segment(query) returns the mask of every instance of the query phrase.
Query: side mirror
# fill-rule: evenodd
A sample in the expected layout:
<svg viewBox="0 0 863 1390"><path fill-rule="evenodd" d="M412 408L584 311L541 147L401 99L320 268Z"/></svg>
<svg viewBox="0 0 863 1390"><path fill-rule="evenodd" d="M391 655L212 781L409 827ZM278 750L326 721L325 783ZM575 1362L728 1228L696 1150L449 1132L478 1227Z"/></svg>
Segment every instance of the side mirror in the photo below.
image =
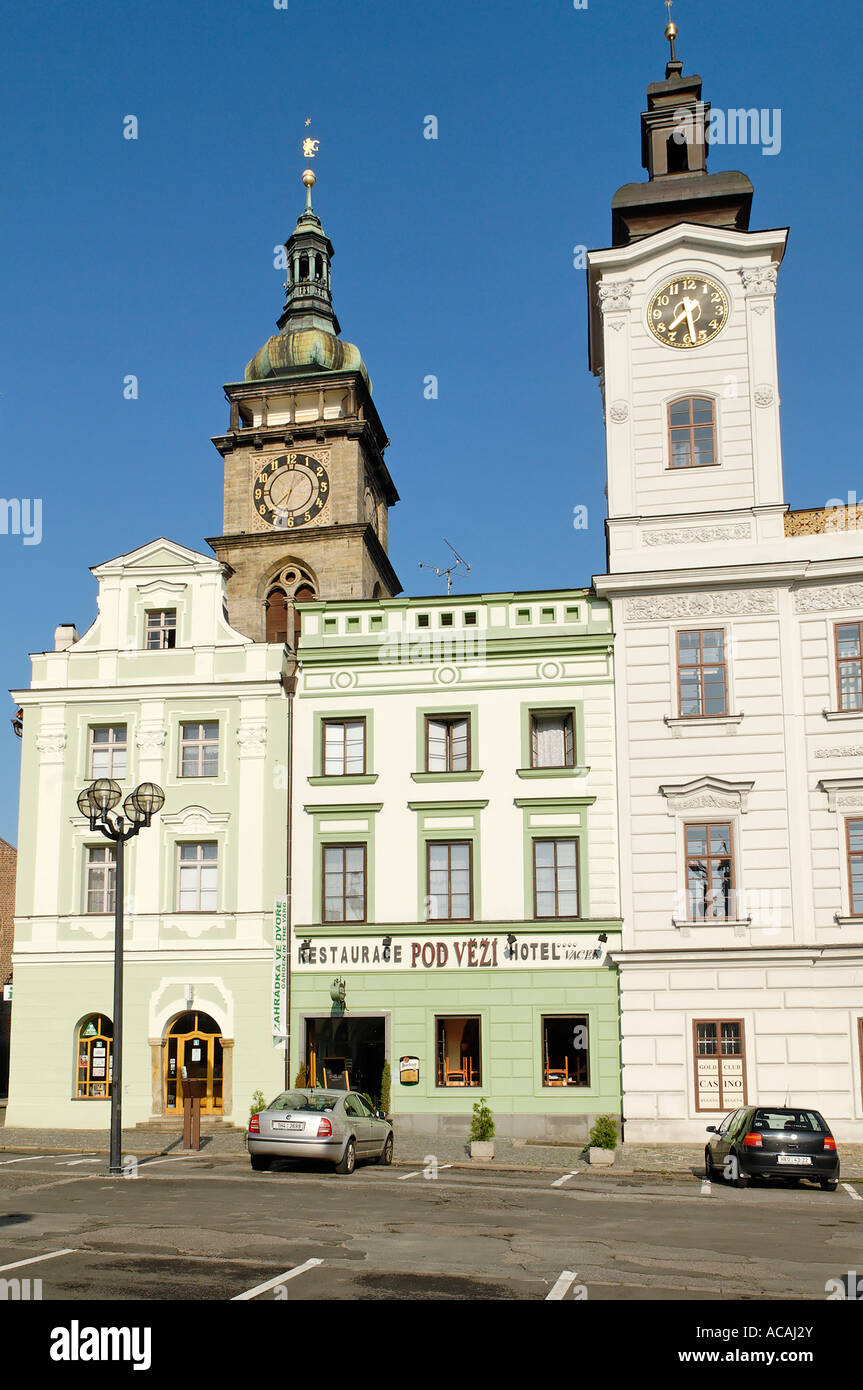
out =
<svg viewBox="0 0 863 1390"><path fill-rule="evenodd" d="M378 1110L376 1113L376 1117L380 1120L385 1121L386 1117L382 1110Z"/></svg>
<svg viewBox="0 0 863 1390"><path fill-rule="evenodd" d="M706 1132L711 1133L717 1133L716 1127L711 1125L711 1126L706 1127Z"/></svg>

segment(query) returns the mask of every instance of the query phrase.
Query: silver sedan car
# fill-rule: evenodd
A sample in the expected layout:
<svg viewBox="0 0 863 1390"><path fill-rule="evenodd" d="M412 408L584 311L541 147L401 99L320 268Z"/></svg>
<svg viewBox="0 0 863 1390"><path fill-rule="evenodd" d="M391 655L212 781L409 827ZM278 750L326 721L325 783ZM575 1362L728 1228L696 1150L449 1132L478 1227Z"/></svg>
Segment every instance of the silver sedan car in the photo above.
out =
<svg viewBox="0 0 863 1390"><path fill-rule="evenodd" d="M359 1160L372 1158L381 1164L391 1165L393 1153L393 1130L381 1112L374 1112L360 1094L322 1089L297 1089L282 1093L264 1110L252 1116L249 1123L247 1141L252 1170L268 1170L274 1158L316 1159L332 1163L339 1174L351 1174Z"/></svg>

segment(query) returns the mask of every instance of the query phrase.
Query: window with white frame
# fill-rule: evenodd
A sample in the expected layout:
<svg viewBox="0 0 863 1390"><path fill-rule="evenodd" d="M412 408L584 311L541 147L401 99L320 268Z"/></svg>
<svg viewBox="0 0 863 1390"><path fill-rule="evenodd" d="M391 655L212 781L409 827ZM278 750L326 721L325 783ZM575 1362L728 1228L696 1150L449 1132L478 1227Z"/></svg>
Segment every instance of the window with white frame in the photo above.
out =
<svg viewBox="0 0 863 1390"><path fill-rule="evenodd" d="M468 715L448 715L444 716L426 716L426 771L443 773L470 770L470 721Z"/></svg>
<svg viewBox="0 0 863 1390"><path fill-rule="evenodd" d="M178 881L177 902L179 911L216 911L218 906L218 845L214 841L213 842L181 843L178 847Z"/></svg>
<svg viewBox="0 0 863 1390"><path fill-rule="evenodd" d="M147 650L157 650L172 649L176 647L177 624L177 609L163 610L149 610L146 615L146 624L145 645Z"/></svg>
<svg viewBox="0 0 863 1390"><path fill-rule="evenodd" d="M120 781L125 780L127 769L127 728L125 724L113 726L94 726L90 728L88 768L90 779L105 778Z"/></svg>
<svg viewBox="0 0 863 1390"><path fill-rule="evenodd" d="M115 845L107 844L86 847L85 888L86 912L90 914L111 914L115 909L116 857Z"/></svg>
<svg viewBox="0 0 863 1390"><path fill-rule="evenodd" d="M180 776L193 778L200 777L214 777L218 775L219 735L219 722L181 723L180 752Z"/></svg>
<svg viewBox="0 0 863 1390"><path fill-rule="evenodd" d="M322 724L322 776L364 775L365 769L366 723L364 718L353 720L324 720Z"/></svg>
<svg viewBox="0 0 863 1390"><path fill-rule="evenodd" d="M558 768L574 766L575 755L572 711L530 711L530 740L531 768Z"/></svg>

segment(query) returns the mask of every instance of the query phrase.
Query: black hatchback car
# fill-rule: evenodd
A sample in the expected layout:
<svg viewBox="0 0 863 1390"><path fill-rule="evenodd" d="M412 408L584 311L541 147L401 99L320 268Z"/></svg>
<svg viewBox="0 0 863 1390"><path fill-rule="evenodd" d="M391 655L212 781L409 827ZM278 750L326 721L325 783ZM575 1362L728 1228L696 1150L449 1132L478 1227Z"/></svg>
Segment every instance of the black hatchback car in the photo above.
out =
<svg viewBox="0 0 863 1390"><path fill-rule="evenodd" d="M727 1115L718 1127L708 1126L706 1131L712 1135L705 1149L705 1172L709 1179L722 1176L742 1187L747 1186L752 1177L804 1178L819 1183L823 1190L836 1191L840 1170L839 1154L830 1129L820 1112L808 1108L769 1106L749 1106Z"/></svg>

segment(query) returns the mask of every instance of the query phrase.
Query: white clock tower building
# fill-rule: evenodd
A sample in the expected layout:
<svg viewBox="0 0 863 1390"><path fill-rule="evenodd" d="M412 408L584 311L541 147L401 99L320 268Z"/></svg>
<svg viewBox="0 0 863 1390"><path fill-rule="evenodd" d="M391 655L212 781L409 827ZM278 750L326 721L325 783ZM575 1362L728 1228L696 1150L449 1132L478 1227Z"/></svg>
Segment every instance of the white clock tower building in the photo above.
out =
<svg viewBox="0 0 863 1390"><path fill-rule="evenodd" d="M607 571L594 584L613 604L624 936L619 953L626 1140L702 1140L706 1125L748 1103L807 1105L821 1110L839 1138L863 1139L863 510L829 505L793 513L784 499L775 322L777 286L788 230L749 230L752 185L743 173L707 174L709 106L701 101L701 78L685 76L673 50L664 81L651 84L641 123L646 182L626 185L613 198L612 247L589 254L590 362L602 386L607 438Z"/></svg>

